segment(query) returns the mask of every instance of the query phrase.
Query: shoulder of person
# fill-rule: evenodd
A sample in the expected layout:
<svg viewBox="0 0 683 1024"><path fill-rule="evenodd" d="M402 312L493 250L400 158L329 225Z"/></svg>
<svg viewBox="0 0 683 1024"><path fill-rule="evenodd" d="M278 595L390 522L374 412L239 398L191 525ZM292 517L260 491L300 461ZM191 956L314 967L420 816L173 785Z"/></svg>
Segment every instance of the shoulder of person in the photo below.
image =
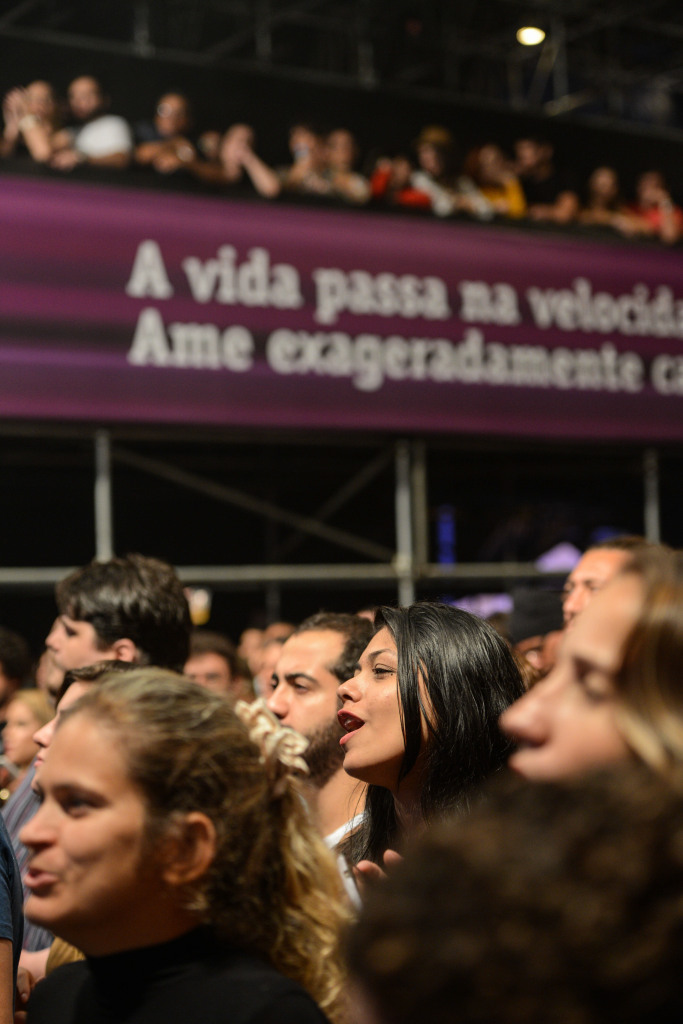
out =
<svg viewBox="0 0 683 1024"><path fill-rule="evenodd" d="M218 946L214 955L200 967L199 989L205 996L203 1020L208 1024L327 1024L327 1019L309 994L295 981L279 972L268 962L248 953L228 948L223 954ZM221 1016L223 1007L229 1008L229 1015Z"/></svg>
<svg viewBox="0 0 683 1024"><path fill-rule="evenodd" d="M76 1019L73 1014L73 1010L82 988L88 979L89 973L86 963L82 961L65 964L57 968L45 978L38 982L31 994L28 1006L28 1020L33 1024L71 1024Z"/></svg>

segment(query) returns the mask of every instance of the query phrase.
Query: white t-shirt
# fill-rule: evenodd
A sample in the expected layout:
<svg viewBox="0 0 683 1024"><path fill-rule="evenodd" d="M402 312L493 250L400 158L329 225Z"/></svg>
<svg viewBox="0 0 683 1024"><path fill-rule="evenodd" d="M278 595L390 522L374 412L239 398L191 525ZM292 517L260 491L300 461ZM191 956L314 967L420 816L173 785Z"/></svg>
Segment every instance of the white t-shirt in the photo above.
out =
<svg viewBox="0 0 683 1024"><path fill-rule="evenodd" d="M75 130L73 138L73 146L76 151L86 157L102 157L122 152L131 152L133 148L133 139L130 127L123 118L113 115L103 115Z"/></svg>
<svg viewBox="0 0 683 1024"><path fill-rule="evenodd" d="M361 903L357 886L351 870L345 859L340 853L337 858L337 863L346 891L353 906L360 907ZM325 837L325 843L333 851L346 835L362 824L364 815L360 813L337 829L332 833Z"/></svg>

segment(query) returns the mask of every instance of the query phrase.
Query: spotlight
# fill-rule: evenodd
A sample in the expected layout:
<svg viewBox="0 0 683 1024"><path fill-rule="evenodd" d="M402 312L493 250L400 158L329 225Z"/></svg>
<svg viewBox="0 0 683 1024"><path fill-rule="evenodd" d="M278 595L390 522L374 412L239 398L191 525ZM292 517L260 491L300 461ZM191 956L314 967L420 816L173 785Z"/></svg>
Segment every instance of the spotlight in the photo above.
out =
<svg viewBox="0 0 683 1024"><path fill-rule="evenodd" d="M517 31L516 36L519 43L526 46L534 46L540 44L545 38L545 32L540 28L532 26L524 26Z"/></svg>

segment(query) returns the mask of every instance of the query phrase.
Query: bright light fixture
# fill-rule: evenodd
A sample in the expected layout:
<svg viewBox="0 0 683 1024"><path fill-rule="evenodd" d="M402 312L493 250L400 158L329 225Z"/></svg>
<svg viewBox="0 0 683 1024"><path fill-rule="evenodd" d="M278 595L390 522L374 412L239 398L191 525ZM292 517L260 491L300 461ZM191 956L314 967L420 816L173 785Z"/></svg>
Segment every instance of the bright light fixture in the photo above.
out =
<svg viewBox="0 0 683 1024"><path fill-rule="evenodd" d="M540 44L545 38L545 33L541 28L530 26L520 27L516 34L516 37L519 43L526 46L534 46Z"/></svg>

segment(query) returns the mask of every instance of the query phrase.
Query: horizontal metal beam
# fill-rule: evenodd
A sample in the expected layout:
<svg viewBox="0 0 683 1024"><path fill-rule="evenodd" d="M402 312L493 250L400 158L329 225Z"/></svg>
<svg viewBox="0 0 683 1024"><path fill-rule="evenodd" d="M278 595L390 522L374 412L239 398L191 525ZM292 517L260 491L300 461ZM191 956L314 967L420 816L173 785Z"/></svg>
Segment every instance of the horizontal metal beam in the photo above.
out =
<svg viewBox="0 0 683 1024"><path fill-rule="evenodd" d="M39 5L38 0L23 0L23 2L18 3L0 17L0 27L10 26L26 14L29 13Z"/></svg>
<svg viewBox="0 0 683 1024"><path fill-rule="evenodd" d="M549 572L538 569L535 563L513 562L500 562L498 563L459 563L452 565L444 565L437 563L430 563L419 567L416 578L420 580L437 579L457 581L465 581L484 582L488 581L503 582L519 579L565 579L567 572Z"/></svg>
<svg viewBox="0 0 683 1024"><path fill-rule="evenodd" d="M237 59L223 51L258 35L258 25L239 30L201 52L143 44L144 57L151 61L204 68L219 66L237 75L241 73L267 75L277 81L293 81L315 87L365 87L376 84L374 74L348 73L304 66L299 63L274 62L255 44L255 54ZM548 109L531 106L513 91L506 99L482 97L476 82L469 87L465 84L456 89L439 86L409 85L400 78L420 74L419 65L405 65L395 81L384 81L381 86L382 92L399 100L406 96L421 102L463 103L473 110L507 112L511 111L553 114L572 114L576 123L596 127L605 126L656 138L679 140L683 134L680 129L663 125L634 122L617 114L600 118L594 113L581 112L581 86L564 107L559 104ZM502 70L514 64L523 65L539 58L535 49L515 45L507 32L451 42L447 32L439 41L438 59L456 64L469 54L499 63ZM46 27L21 27L3 23L0 18L0 37L64 47L81 47L93 52L139 57L141 53L140 40L122 41ZM607 10L568 31L567 42L572 44L606 29L624 24L637 29L636 11L642 16L642 4L622 11ZM635 71L624 63L608 74L603 90L615 82L623 84L654 81L664 73L674 79L668 84L671 92L680 92L681 86L676 80L682 70L674 65L666 68L652 62ZM576 48L571 44L568 53L569 68L575 81L579 71L592 82L604 79L604 61L598 64L602 74L581 68ZM646 30L652 22L651 14L667 0L650 0ZM291 19L291 10L281 16ZM538 6L547 7L547 0ZM371 36L365 42L372 45Z"/></svg>
<svg viewBox="0 0 683 1024"><path fill-rule="evenodd" d="M633 23L633 27L638 31L662 36L668 39L683 39L683 25L674 23L667 21L658 22L651 18L639 18Z"/></svg>
<svg viewBox="0 0 683 1024"><path fill-rule="evenodd" d="M177 566L176 571L183 582L195 584L210 584L227 590L250 586L258 587L267 583L316 584L328 582L373 585L377 583L395 583L403 571L394 563L380 563L269 565L222 565ZM542 572L532 563L505 562L501 563L462 563L451 565L427 564L417 568L413 574L415 582L438 582L497 583L504 585L522 579L545 579L549 581L563 579L566 574ZM76 567L17 567L13 568L0 568L0 588L32 588L49 589L71 572Z"/></svg>
<svg viewBox="0 0 683 1024"><path fill-rule="evenodd" d="M70 567L22 567L0 568L0 587L33 587L45 589L49 589L77 568L71 565Z"/></svg>
<svg viewBox="0 0 683 1024"><path fill-rule="evenodd" d="M249 26L235 31L228 37L218 42L204 50L204 56L213 61L218 57L228 55L252 39L258 30L258 17ZM302 2L293 4L281 11L271 13L263 19L266 30L271 30L279 24L285 24L303 16L310 10L314 10L318 7L324 6L325 0L302 0Z"/></svg>
<svg viewBox="0 0 683 1024"><path fill-rule="evenodd" d="M0 37L13 39L58 47L72 47L83 48L96 53L105 53L120 56L141 56L134 41L126 42L73 32L43 28L17 28L0 24ZM145 55L152 59L199 67L206 66L207 62L203 55L173 48L157 48L151 45Z"/></svg>
<svg viewBox="0 0 683 1024"><path fill-rule="evenodd" d="M246 585L258 587L270 583L313 585L332 583L374 584L384 582L396 583L397 575L393 564L376 563L372 564L331 564L219 566L187 566L177 567L177 572L183 582L198 584L210 584L226 589L239 588Z"/></svg>

